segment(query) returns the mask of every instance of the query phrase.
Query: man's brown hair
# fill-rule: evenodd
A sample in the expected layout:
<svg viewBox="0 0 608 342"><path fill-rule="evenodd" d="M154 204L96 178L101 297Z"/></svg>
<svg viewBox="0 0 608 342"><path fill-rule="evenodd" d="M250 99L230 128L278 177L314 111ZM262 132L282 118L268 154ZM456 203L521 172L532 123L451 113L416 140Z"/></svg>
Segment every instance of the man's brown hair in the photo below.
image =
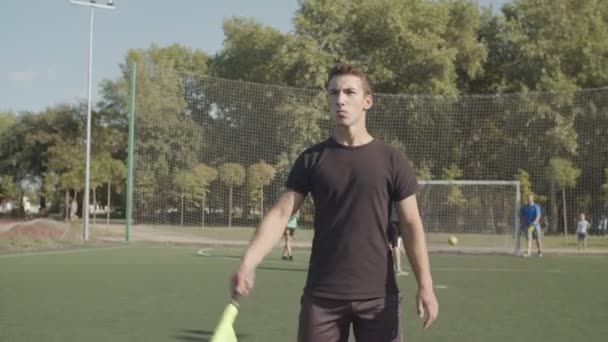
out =
<svg viewBox="0 0 608 342"><path fill-rule="evenodd" d="M363 89L366 95L372 94L372 86L364 72L359 68L351 64L339 63L334 66L329 72L327 80L327 87L329 87L329 84L332 78L343 75L351 75L359 77L362 81Z"/></svg>

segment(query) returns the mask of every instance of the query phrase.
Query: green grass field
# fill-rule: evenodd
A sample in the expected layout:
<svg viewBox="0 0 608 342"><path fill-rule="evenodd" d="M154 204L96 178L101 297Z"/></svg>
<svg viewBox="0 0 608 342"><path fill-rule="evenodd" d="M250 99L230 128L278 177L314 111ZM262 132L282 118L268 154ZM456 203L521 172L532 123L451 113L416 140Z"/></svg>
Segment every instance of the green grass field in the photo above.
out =
<svg viewBox="0 0 608 342"><path fill-rule="evenodd" d="M198 256L196 247L118 247L66 250L0 255L0 341L207 341L228 299L228 279L238 260L240 249L214 249L207 252L212 256ZM432 255L433 274L440 305L440 318L430 330L424 332L414 313L415 280L412 276L398 278L404 296L403 323L408 341L462 341L479 342L522 341L539 342L603 341L608 334L608 257L602 256L546 256L542 259L505 256L441 255ZM281 261L277 251L267 258L258 271L254 294L243 301L236 325L239 341L295 341L299 300L306 274L308 251L298 250L294 262Z"/></svg>

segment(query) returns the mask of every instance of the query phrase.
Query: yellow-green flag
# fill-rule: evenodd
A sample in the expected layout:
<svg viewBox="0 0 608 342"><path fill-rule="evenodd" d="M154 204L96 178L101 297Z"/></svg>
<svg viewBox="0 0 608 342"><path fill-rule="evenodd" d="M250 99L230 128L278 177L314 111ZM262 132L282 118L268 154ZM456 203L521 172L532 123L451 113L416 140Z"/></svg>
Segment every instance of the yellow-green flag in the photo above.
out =
<svg viewBox="0 0 608 342"><path fill-rule="evenodd" d="M224 310L219 322L215 329L213 334L209 342L237 342L237 338L234 329L233 325L236 317L238 313L238 304L235 302L231 302L233 303L228 304Z"/></svg>

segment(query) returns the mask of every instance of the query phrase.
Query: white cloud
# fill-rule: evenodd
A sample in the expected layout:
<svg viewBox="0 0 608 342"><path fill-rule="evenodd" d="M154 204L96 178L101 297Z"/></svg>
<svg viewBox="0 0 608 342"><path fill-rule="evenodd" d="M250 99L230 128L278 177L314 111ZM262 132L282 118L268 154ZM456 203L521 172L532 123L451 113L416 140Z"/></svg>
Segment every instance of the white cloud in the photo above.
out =
<svg viewBox="0 0 608 342"><path fill-rule="evenodd" d="M13 81L19 83L30 83L34 78L35 74L33 70L29 69L28 70L20 71L16 71L12 72L9 74L9 78Z"/></svg>

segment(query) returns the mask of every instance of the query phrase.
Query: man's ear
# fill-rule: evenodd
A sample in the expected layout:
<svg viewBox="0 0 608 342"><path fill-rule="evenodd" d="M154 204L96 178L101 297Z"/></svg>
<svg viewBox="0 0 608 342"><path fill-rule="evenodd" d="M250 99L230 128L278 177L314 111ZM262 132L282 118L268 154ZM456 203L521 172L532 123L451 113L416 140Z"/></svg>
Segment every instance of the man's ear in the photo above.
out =
<svg viewBox="0 0 608 342"><path fill-rule="evenodd" d="M365 110L369 110L372 107L373 103L373 96L370 94L368 94L365 99L364 102L364 108Z"/></svg>

